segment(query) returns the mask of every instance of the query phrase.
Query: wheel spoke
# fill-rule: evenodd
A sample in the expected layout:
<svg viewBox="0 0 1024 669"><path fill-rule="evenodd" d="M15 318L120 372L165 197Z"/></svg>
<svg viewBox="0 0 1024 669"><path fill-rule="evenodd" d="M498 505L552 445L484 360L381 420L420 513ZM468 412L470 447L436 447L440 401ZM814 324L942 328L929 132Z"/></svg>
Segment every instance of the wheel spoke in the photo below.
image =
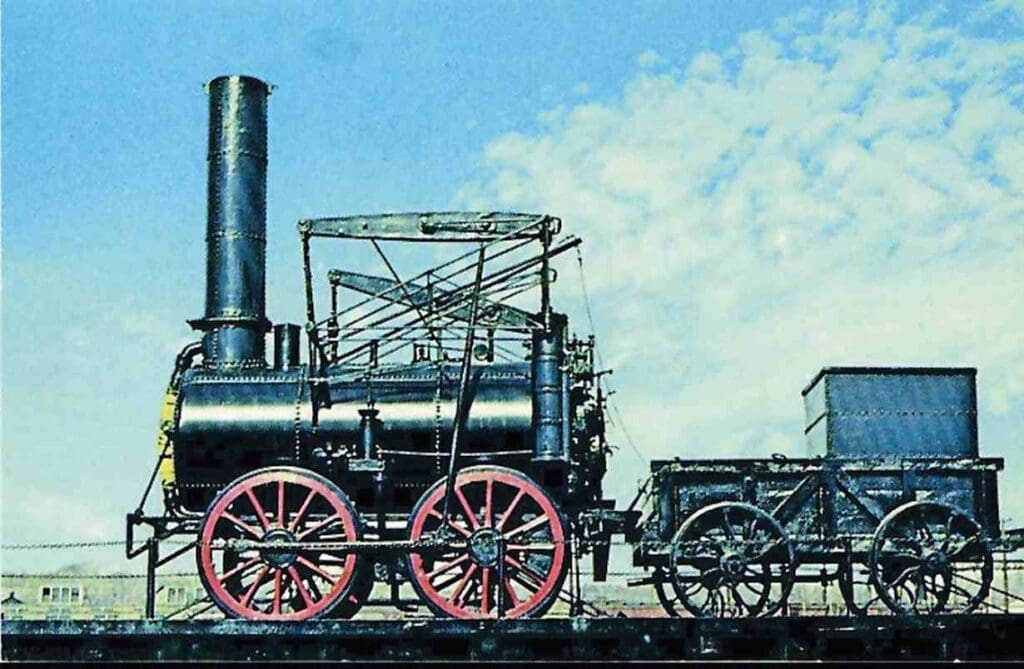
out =
<svg viewBox="0 0 1024 669"><path fill-rule="evenodd" d="M952 531L953 522L956 516L955 514L949 514L948 518L947 518L945 538L940 546L940 550L945 552L948 547L949 542L953 535L953 529Z"/></svg>
<svg viewBox="0 0 1024 669"><path fill-rule="evenodd" d="M259 573L258 573L253 582L241 601L241 604L248 608L258 588L270 570L270 565L264 565Z"/></svg>
<svg viewBox="0 0 1024 669"><path fill-rule="evenodd" d="M748 614L753 611L753 607L745 601L739 593L738 587L738 583L731 584L731 590L734 602L742 611L746 611Z"/></svg>
<svg viewBox="0 0 1024 669"><path fill-rule="evenodd" d="M749 526L748 533L744 533L744 538L750 540L754 539L755 533L755 529L761 518L759 515L755 515Z"/></svg>
<svg viewBox="0 0 1024 669"><path fill-rule="evenodd" d="M460 598L478 567L475 563L468 568L453 593L448 597L448 601L452 603L461 602Z"/></svg>
<svg viewBox="0 0 1024 669"><path fill-rule="evenodd" d="M323 569L315 563L300 555L296 557L297 562L326 580L333 586L337 581L336 577Z"/></svg>
<svg viewBox="0 0 1024 669"><path fill-rule="evenodd" d="M221 512L221 517L227 520L236 526L258 539L262 538L262 533L227 511Z"/></svg>
<svg viewBox="0 0 1024 669"><path fill-rule="evenodd" d="M317 524L301 533L296 537L300 541L335 522L340 520L340 515L336 513L325 518Z"/></svg>
<svg viewBox="0 0 1024 669"><path fill-rule="evenodd" d="M258 500L254 492L252 487L247 487L245 493L254 509L262 527L265 530L269 529L270 525L265 514L265 512L262 506Z"/></svg>
<svg viewBox="0 0 1024 669"><path fill-rule="evenodd" d="M505 523L513 514L513 512L522 498L526 493L525 488L520 488L515 496L506 509L500 521L495 525L495 529L500 531L503 527Z"/></svg>
<svg viewBox="0 0 1024 669"><path fill-rule="evenodd" d="M455 494L461 505L470 524L471 527L474 531L480 528L479 522L475 514L460 487L455 487Z"/></svg>
<svg viewBox="0 0 1024 669"><path fill-rule="evenodd" d="M741 584L749 590L755 593L760 598L770 591L770 587L771 586L759 583L761 587L760 589L754 587L753 584L755 582L747 581L742 581Z"/></svg>
<svg viewBox="0 0 1024 669"><path fill-rule="evenodd" d="M469 554L464 554L449 562L444 563L427 574L427 579L432 580L437 576L445 574L469 559Z"/></svg>
<svg viewBox="0 0 1024 669"><path fill-rule="evenodd" d="M295 585L306 607L311 607L315 604L306 588L302 582L296 567L293 565L288 568L288 573Z"/></svg>
<svg viewBox="0 0 1024 669"><path fill-rule="evenodd" d="M282 479L278 481L278 491L277 522L282 528L286 527L285 506L285 481Z"/></svg>
<svg viewBox="0 0 1024 669"><path fill-rule="evenodd" d="M481 613L486 616L489 615L490 609L490 581L491 567L486 567L482 569L481 584Z"/></svg>
<svg viewBox="0 0 1024 669"><path fill-rule="evenodd" d="M888 583L887 587L896 588L900 586L912 576L920 570L920 566L912 566L907 568L902 572L895 579Z"/></svg>
<svg viewBox="0 0 1024 669"><path fill-rule="evenodd" d="M453 519L449 518L448 523L449 526L454 529L465 537L469 537L472 533L470 531L455 523ZM431 516L439 519L443 519L443 514L432 507L427 513Z"/></svg>
<svg viewBox="0 0 1024 669"><path fill-rule="evenodd" d="M925 513L927 507L919 506L917 515L920 521L920 526L927 540L932 542L933 538L933 535L929 526L927 517Z"/></svg>
<svg viewBox="0 0 1024 669"><path fill-rule="evenodd" d="M493 495L494 483L493 479L487 479L485 486L485 504L483 524L487 527L492 527L494 523L493 516Z"/></svg>
<svg viewBox="0 0 1024 669"><path fill-rule="evenodd" d="M979 593L972 593L966 589L953 583L949 583L948 587L950 591L955 592L968 599L968 600L972 600L977 597Z"/></svg>
<svg viewBox="0 0 1024 669"><path fill-rule="evenodd" d="M535 580L539 586L543 586L545 582L545 577L539 574L510 556L506 555L505 558L505 562L519 570L519 571Z"/></svg>
<svg viewBox="0 0 1024 669"><path fill-rule="evenodd" d="M522 603L511 584L511 576L505 579L504 586L512 604L511 608L515 608L521 605Z"/></svg>
<svg viewBox="0 0 1024 669"><path fill-rule="evenodd" d="M272 612L275 614L280 614L281 610L282 596L282 570L276 569L274 577L274 595L272 607Z"/></svg>
<svg viewBox="0 0 1024 669"><path fill-rule="evenodd" d="M522 578L521 574L516 573L511 576L512 580L513 580L526 588L531 594L531 596L539 592L541 586L537 584Z"/></svg>
<svg viewBox="0 0 1024 669"><path fill-rule="evenodd" d="M542 514L531 520L508 532L504 535L506 539L510 539L515 536L519 535L534 529L547 522L548 522L548 518Z"/></svg>
<svg viewBox="0 0 1024 669"><path fill-rule="evenodd" d="M722 508L722 516L723 522L722 529L723 529L727 539L732 540L734 539L734 533L730 522L729 511L729 507L727 506Z"/></svg>
<svg viewBox="0 0 1024 669"><path fill-rule="evenodd" d="M767 559L771 553L782 546L784 546L788 541L787 537L780 537L770 544L762 551L749 561L760 563Z"/></svg>
<svg viewBox="0 0 1024 669"><path fill-rule="evenodd" d="M694 594L703 588L703 584L701 580L697 578L690 583L684 591L687 596Z"/></svg>
<svg viewBox="0 0 1024 669"><path fill-rule="evenodd" d="M305 500L299 509L288 528L290 532L295 532L310 504L317 494L315 490L310 490Z"/></svg>
<svg viewBox="0 0 1024 669"><path fill-rule="evenodd" d="M261 558L258 556L248 561L237 566L219 577L220 582L223 584L232 577L261 562Z"/></svg>
<svg viewBox="0 0 1024 669"><path fill-rule="evenodd" d="M954 560L962 555L963 551L970 546L978 541L979 536L976 534L969 537L949 555L950 560Z"/></svg>

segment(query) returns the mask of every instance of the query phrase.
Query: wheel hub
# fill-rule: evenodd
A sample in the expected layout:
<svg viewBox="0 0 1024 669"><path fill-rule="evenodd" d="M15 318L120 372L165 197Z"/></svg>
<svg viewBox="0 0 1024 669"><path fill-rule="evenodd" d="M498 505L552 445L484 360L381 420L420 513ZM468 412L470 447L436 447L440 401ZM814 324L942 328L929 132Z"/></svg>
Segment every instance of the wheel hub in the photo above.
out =
<svg viewBox="0 0 1024 669"><path fill-rule="evenodd" d="M928 574L935 574L943 572L946 568L949 562L947 557L942 551L933 551L925 554L922 558L922 571Z"/></svg>
<svg viewBox="0 0 1024 669"><path fill-rule="evenodd" d="M743 575L745 566L745 562L737 553L727 553L720 558L720 567L724 575L731 580L735 580Z"/></svg>
<svg viewBox="0 0 1024 669"><path fill-rule="evenodd" d="M469 537L469 544L468 548L470 557L475 563L483 567L492 567L497 564L500 551L500 542L504 541L500 532L490 528L480 528Z"/></svg>
<svg viewBox="0 0 1024 669"><path fill-rule="evenodd" d="M297 553L267 550L263 550L259 552L262 560L271 566L277 568L286 568L292 565L297 559ZM296 537L290 532L281 528L270 529L263 537L262 541L266 543L287 543L296 541Z"/></svg>

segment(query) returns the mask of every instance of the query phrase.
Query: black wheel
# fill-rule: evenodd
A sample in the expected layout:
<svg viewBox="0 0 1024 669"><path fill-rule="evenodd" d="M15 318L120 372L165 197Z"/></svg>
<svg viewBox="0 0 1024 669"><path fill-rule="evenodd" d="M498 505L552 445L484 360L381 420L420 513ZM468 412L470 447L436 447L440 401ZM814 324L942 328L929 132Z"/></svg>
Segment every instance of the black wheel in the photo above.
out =
<svg viewBox="0 0 1024 669"><path fill-rule="evenodd" d="M782 526L767 513L751 505L733 502L722 502L704 507L689 517L677 531L672 541L670 571L671 583L681 605L693 615L700 617L742 617L765 616L775 613L785 604L794 582L795 560L792 544Z"/></svg>
<svg viewBox="0 0 1024 669"><path fill-rule="evenodd" d="M893 612L903 615L933 615L943 612L955 614L969 613L984 601L990 589L993 573L993 562L991 550L978 523L966 513L943 503L928 501L915 501L902 505L886 515L876 531L869 556L870 575L877 594Z"/></svg>

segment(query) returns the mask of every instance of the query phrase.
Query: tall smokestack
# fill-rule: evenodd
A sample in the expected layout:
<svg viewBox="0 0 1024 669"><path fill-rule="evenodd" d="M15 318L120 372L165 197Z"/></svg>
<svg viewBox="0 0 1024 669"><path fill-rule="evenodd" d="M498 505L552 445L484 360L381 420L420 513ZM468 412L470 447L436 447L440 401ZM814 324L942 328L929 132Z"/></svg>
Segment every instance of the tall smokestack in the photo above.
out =
<svg viewBox="0 0 1024 669"><path fill-rule="evenodd" d="M265 82L249 76L221 76L206 85L209 97L207 261L206 308L204 318L189 322L194 328L204 331L203 348L206 364L220 368L266 367L264 336L269 327L265 314L266 176L267 164L267 100L271 89Z"/></svg>

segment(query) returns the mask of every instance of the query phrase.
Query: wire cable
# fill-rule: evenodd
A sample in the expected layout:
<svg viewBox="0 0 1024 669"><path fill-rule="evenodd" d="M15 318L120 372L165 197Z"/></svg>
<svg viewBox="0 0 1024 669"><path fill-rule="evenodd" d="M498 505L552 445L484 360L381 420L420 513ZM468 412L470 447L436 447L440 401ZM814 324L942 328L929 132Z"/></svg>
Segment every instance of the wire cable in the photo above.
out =
<svg viewBox="0 0 1024 669"><path fill-rule="evenodd" d="M598 338L586 285L582 254L579 247L575 248L579 271L581 289L584 302L585 311L591 331L594 335L595 345L595 355L602 370L606 369L598 344ZM636 445L629 432L617 405L612 400L614 394L608 392L603 379L599 377L599 382L602 386L609 408L613 415L614 423L622 432L633 451L643 464L649 460Z"/></svg>

